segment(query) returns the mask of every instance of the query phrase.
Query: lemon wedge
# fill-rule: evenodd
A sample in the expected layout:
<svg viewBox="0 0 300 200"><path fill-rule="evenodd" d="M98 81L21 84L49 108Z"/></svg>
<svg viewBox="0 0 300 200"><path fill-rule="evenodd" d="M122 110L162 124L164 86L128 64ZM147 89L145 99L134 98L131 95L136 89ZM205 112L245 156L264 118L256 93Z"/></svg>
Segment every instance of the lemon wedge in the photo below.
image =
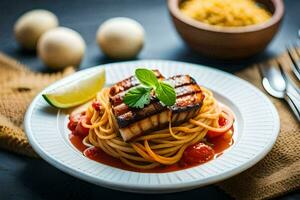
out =
<svg viewBox="0 0 300 200"><path fill-rule="evenodd" d="M48 93L42 94L42 95L47 102L52 106L56 107L57 108L68 108L76 106L82 104L87 101L95 97L97 93L101 90L105 83L105 71L104 69L100 69L100 70L92 74L85 76L79 81L72 82L72 83L62 87L60 87Z"/></svg>

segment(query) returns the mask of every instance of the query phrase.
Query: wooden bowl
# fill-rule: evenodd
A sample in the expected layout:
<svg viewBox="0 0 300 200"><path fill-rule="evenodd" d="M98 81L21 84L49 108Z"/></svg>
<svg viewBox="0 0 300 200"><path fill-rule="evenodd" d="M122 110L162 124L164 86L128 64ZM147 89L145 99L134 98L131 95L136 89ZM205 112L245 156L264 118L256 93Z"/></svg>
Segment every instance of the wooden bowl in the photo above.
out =
<svg viewBox="0 0 300 200"><path fill-rule="evenodd" d="M193 19L185 15L180 11L179 6L183 0L168 0L168 8L176 28L183 40L195 51L202 55L220 59L239 59L252 56L264 50L265 48L277 32L284 13L284 6L282 0L256 0L265 6L272 14L272 18L264 23L256 25L252 25L241 27L222 27L206 24Z"/></svg>

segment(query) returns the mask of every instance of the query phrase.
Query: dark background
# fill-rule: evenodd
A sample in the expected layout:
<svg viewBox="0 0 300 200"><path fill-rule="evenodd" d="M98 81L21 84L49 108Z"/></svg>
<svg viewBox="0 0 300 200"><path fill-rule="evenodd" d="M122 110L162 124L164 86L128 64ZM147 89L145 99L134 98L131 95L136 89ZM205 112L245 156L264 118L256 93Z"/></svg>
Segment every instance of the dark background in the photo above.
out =
<svg viewBox="0 0 300 200"><path fill-rule="evenodd" d="M149 1L135 0L101 0L81 1L77 0L69 1L48 1L30 0L0 1L0 51L12 56L36 71L49 71L36 56L34 52L25 52L20 49L14 40L13 31L13 25L19 16L26 11L37 8L47 9L55 13L58 17L61 25L74 29L80 33L86 41L87 47L85 56L80 68L86 68L105 63L116 62L103 56L96 43L95 36L98 26L105 20L112 17L130 17L137 20L144 26L146 33L145 47L136 59L165 59L183 61L202 64L228 71L233 73L249 65L280 53L284 50L286 43L297 40L297 32L300 27L300 0L285 0L286 12L280 32L264 52L252 58L233 62L214 60L200 57L186 47L177 34L173 26L166 7L166 2L162 0L153 0ZM140 195L114 191L90 184L72 177L61 172L42 160L32 159L0 150L0 199L98 199L141 199L179 199L183 198L190 199L229 199L231 198L215 186L210 186L190 191L173 194L157 195ZM300 192L295 192L280 198L287 200L300 199Z"/></svg>

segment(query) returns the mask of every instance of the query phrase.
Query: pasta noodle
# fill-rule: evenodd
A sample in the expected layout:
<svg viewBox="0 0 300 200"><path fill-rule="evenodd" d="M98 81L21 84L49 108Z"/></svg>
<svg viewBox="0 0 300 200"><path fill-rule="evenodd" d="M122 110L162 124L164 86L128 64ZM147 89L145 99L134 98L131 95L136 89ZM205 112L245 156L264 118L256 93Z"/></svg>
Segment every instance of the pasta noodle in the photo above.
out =
<svg viewBox="0 0 300 200"><path fill-rule="evenodd" d="M89 134L84 138L83 143L87 146L93 146L102 149L103 151L111 156L121 160L125 164L138 169L151 169L161 165L170 165L178 162L181 158L186 148L190 145L203 141L206 135L207 131L222 132L226 131L232 126L234 119L232 112L226 106L219 104L213 96L212 92L203 87L201 87L204 97L203 104L197 115L188 121L178 126L172 126L169 119L169 127L140 136L129 142L124 142L118 131L118 129L114 122L114 115L113 115L109 100L109 92L110 88L104 88L97 94L96 101L100 102L101 106L101 110L96 110L91 104L85 113L89 121L83 124L84 128L89 128ZM220 127L218 121L221 116L227 120L225 127ZM172 114L170 110L169 118L170 120Z"/></svg>

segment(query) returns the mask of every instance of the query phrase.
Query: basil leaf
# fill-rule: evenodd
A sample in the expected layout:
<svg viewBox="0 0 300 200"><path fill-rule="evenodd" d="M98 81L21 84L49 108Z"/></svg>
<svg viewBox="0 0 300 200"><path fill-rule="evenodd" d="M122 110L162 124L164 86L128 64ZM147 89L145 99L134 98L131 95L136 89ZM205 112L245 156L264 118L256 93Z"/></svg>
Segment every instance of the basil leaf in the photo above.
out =
<svg viewBox="0 0 300 200"><path fill-rule="evenodd" d="M176 95L175 90L172 86L167 83L163 82L159 82L159 84L155 91L157 98L164 104L168 106L171 106L175 104L176 100Z"/></svg>
<svg viewBox="0 0 300 200"><path fill-rule="evenodd" d="M140 87L136 87L129 90L125 95L123 100L125 104L126 104L130 107L139 108L144 108L144 106L150 103L150 96L151 88Z"/></svg>
<svg viewBox="0 0 300 200"><path fill-rule="evenodd" d="M142 84L146 86L156 88L157 84L158 86L158 81L156 76L152 70L150 70L143 68L139 68L135 70L135 75L140 82Z"/></svg>

